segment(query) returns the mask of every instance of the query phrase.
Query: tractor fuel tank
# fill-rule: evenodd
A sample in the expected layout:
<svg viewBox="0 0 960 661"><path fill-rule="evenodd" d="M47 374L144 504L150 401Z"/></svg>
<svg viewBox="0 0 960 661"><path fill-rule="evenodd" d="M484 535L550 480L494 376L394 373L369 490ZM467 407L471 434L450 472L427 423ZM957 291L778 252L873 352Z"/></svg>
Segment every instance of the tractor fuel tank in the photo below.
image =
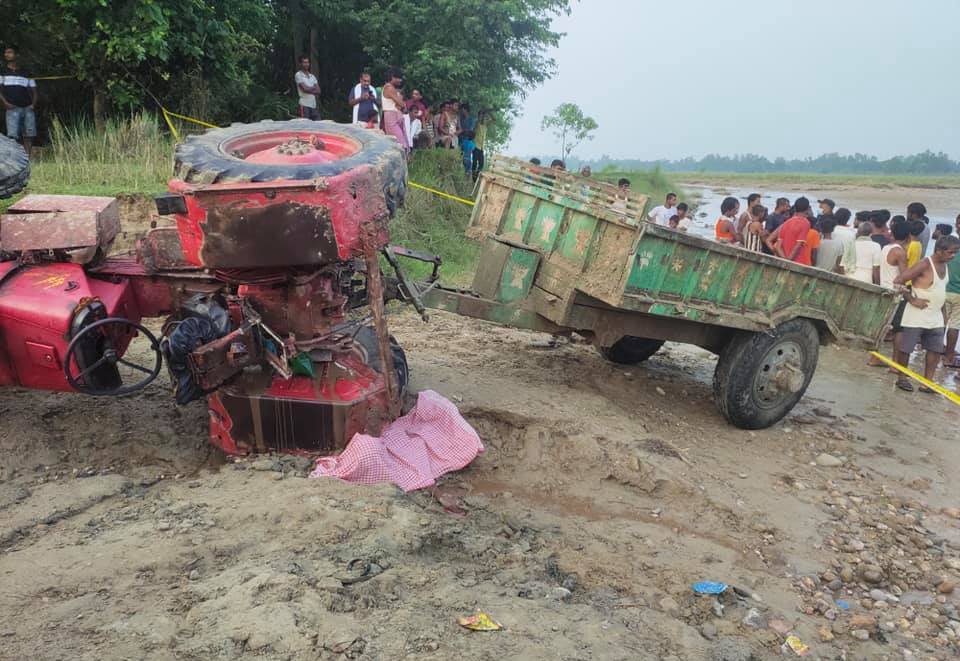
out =
<svg viewBox="0 0 960 661"><path fill-rule="evenodd" d="M129 281L111 282L87 277L81 265L70 263L47 263L19 266L13 261L0 262L0 385L14 385L41 390L74 391L64 376L63 361L75 326L85 321L79 313L96 301L100 316L121 317L138 321L140 316Z"/></svg>

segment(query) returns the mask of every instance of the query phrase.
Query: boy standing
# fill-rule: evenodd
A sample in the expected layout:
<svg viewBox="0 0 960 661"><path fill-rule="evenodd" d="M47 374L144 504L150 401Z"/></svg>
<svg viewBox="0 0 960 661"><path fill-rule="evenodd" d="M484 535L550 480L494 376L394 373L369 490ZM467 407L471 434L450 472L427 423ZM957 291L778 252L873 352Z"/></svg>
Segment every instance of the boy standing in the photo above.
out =
<svg viewBox="0 0 960 661"><path fill-rule="evenodd" d="M460 137L460 146L462 153L463 163L465 172L468 176L473 174L473 153L476 146L474 140L474 132L469 130L463 132Z"/></svg>
<svg viewBox="0 0 960 661"><path fill-rule="evenodd" d="M687 232L691 225L691 220L687 215L688 211L688 207L687 203L679 203L676 208L677 225L676 229L683 232Z"/></svg>

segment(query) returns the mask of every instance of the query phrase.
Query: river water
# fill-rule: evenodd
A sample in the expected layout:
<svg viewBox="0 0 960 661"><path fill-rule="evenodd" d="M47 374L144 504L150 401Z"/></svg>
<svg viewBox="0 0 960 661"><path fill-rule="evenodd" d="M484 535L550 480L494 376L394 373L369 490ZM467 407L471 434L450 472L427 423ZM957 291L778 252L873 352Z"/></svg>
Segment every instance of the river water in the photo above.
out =
<svg viewBox="0 0 960 661"><path fill-rule="evenodd" d="M697 184L685 184L683 188L693 198L687 202L693 208L691 233L713 239L716 221L719 217L722 200L729 195L740 199L741 210L745 209L747 196L755 192L761 194L761 203L772 211L777 197L785 197L792 201L801 196L806 196L818 214L817 200L827 198L834 200L838 207L846 207L854 213L860 210L889 209L892 215L905 215L907 204L916 201L924 203L928 210L928 217L932 224L943 223L953 226L957 215L960 211L960 189L928 189L893 187L889 188L877 188L862 186L819 188L800 190L791 186L789 190L780 189L712 186ZM932 250L932 242L928 248Z"/></svg>

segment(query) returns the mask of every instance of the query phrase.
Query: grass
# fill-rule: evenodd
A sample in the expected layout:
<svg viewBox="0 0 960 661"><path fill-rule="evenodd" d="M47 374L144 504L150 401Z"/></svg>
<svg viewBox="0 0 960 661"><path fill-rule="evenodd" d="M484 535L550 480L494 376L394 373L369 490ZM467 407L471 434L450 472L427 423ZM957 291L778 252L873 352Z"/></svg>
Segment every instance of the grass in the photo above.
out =
<svg viewBox="0 0 960 661"><path fill-rule="evenodd" d="M467 286L472 279L479 251L479 244L464 235L472 210L470 206L411 187L407 191L405 206L395 219L390 228L392 243L440 255L443 260L443 283L458 286ZM453 150L429 150L415 152L409 166L409 181L468 199L472 198L473 183L464 173L460 153ZM426 276L431 268L408 260L402 262L416 278Z"/></svg>
<svg viewBox="0 0 960 661"><path fill-rule="evenodd" d="M30 189L49 193L78 194L156 193L164 190L173 170L174 141L160 130L157 118L149 114L138 114L127 119L108 119L103 130L99 131L89 122L83 121L68 127L55 119L51 127L51 144L33 164Z"/></svg>
<svg viewBox="0 0 960 661"><path fill-rule="evenodd" d="M149 114L140 114L129 117L107 120L103 130L99 132L89 121L81 121L68 127L55 118L51 126L51 142L49 146L37 150L31 164L31 177L26 193L37 193L84 195L152 194L164 191L173 169L174 142L161 131L156 117ZM0 212L11 204L20 196L0 202Z"/></svg>
<svg viewBox="0 0 960 661"><path fill-rule="evenodd" d="M794 184L800 186L857 186L877 188L888 188L907 187L937 189L945 189L960 188L960 176L886 175L822 174L796 173L702 173L698 172L680 173L669 174L674 180L690 184L725 185L733 186L751 184Z"/></svg>

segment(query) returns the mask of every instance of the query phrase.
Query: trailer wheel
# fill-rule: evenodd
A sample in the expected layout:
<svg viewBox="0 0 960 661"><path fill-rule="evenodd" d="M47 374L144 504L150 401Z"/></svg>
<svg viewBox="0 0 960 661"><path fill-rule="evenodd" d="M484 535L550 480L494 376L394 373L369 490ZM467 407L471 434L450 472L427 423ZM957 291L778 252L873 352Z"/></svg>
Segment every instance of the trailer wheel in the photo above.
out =
<svg viewBox="0 0 960 661"><path fill-rule="evenodd" d="M361 190L381 191L391 217L403 205L406 191L406 162L403 151L396 140L379 132L352 125L333 122L296 119L284 121L266 120L251 124L236 124L190 136L175 148L175 175L187 183L206 184L233 182L261 182L311 180L333 177L356 170Z"/></svg>
<svg viewBox="0 0 960 661"><path fill-rule="evenodd" d="M665 342L660 340L631 336L624 336L611 346L598 348L601 354L608 360L614 363L625 365L636 365L649 359L662 347Z"/></svg>
<svg viewBox="0 0 960 661"><path fill-rule="evenodd" d="M744 333L736 335L721 352L714 374L713 386L716 403L724 417L735 426L745 429L761 429L769 427L784 417L802 397L815 371L819 348L819 336L816 328L809 320L793 319L780 325L770 333Z"/></svg>
<svg viewBox="0 0 960 661"><path fill-rule="evenodd" d="M30 174L30 163L26 153L19 143L4 136L0 135L0 199L5 199L21 191L27 184Z"/></svg>

